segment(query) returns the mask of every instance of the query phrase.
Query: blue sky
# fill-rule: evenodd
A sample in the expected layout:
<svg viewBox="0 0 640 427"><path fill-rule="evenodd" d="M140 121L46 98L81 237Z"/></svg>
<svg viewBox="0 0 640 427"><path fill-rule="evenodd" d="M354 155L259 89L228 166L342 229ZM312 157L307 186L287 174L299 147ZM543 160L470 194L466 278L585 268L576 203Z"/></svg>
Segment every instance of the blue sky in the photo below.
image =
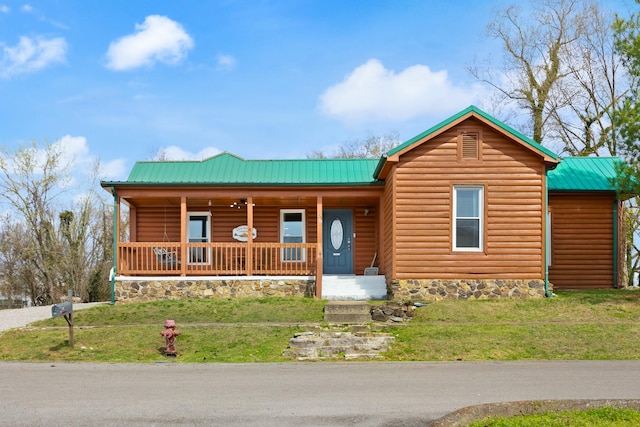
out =
<svg viewBox="0 0 640 427"><path fill-rule="evenodd" d="M295 1L111 0L106 1L64 0L18 1L0 0L0 146L12 148L22 144L60 141L68 152L81 160L99 159L103 165L102 178L123 181L136 160L147 160L163 149L170 158L201 159L226 150L248 159L303 158L313 150L329 151L349 140L397 132L401 140L408 139L473 103L481 107L489 89L478 84L465 69L475 58L500 57L500 44L484 36L485 26L493 17L493 9L506 3L488 1L398 0L299 0ZM609 1L610 6L625 13L632 1Z"/></svg>

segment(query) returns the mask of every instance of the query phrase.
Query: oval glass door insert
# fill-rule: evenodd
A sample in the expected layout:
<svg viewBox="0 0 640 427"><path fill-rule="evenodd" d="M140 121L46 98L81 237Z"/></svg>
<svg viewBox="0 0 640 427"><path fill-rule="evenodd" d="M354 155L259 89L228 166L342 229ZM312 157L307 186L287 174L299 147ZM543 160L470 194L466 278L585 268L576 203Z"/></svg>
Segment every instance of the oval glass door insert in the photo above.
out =
<svg viewBox="0 0 640 427"><path fill-rule="evenodd" d="M335 250L339 250L342 246L344 234L343 227L342 223L340 219L333 219L330 230L331 239L331 243L334 249Z"/></svg>

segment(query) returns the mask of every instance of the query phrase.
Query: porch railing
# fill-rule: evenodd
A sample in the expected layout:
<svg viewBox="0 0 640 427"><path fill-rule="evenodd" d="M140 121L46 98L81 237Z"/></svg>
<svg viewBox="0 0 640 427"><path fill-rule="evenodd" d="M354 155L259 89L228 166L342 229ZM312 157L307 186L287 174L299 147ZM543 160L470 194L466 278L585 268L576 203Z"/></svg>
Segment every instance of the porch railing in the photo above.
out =
<svg viewBox="0 0 640 427"><path fill-rule="evenodd" d="M156 242L119 242L118 247L118 273L125 275L293 275L315 275L316 268L317 243L254 243L250 246L246 243L186 243L185 253L182 253L182 245L178 243Z"/></svg>

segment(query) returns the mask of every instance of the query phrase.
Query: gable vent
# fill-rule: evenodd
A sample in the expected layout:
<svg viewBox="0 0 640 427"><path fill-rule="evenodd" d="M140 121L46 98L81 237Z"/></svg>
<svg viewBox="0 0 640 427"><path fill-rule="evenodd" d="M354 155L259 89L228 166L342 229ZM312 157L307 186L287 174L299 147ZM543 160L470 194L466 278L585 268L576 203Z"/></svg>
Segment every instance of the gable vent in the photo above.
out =
<svg viewBox="0 0 640 427"><path fill-rule="evenodd" d="M478 159L479 145L479 135L476 133L463 133L462 136L462 159Z"/></svg>

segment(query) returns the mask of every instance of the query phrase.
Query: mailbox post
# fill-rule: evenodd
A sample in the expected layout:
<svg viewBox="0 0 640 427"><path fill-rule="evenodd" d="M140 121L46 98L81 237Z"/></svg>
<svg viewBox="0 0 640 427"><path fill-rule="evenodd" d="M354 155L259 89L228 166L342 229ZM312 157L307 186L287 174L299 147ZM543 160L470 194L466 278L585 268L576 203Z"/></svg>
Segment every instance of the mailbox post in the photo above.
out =
<svg viewBox="0 0 640 427"><path fill-rule="evenodd" d="M68 290L68 300L59 304L52 305L52 318L60 317L64 317L67 322L69 326L69 347L74 348L74 334L73 313L72 294L72 290Z"/></svg>

